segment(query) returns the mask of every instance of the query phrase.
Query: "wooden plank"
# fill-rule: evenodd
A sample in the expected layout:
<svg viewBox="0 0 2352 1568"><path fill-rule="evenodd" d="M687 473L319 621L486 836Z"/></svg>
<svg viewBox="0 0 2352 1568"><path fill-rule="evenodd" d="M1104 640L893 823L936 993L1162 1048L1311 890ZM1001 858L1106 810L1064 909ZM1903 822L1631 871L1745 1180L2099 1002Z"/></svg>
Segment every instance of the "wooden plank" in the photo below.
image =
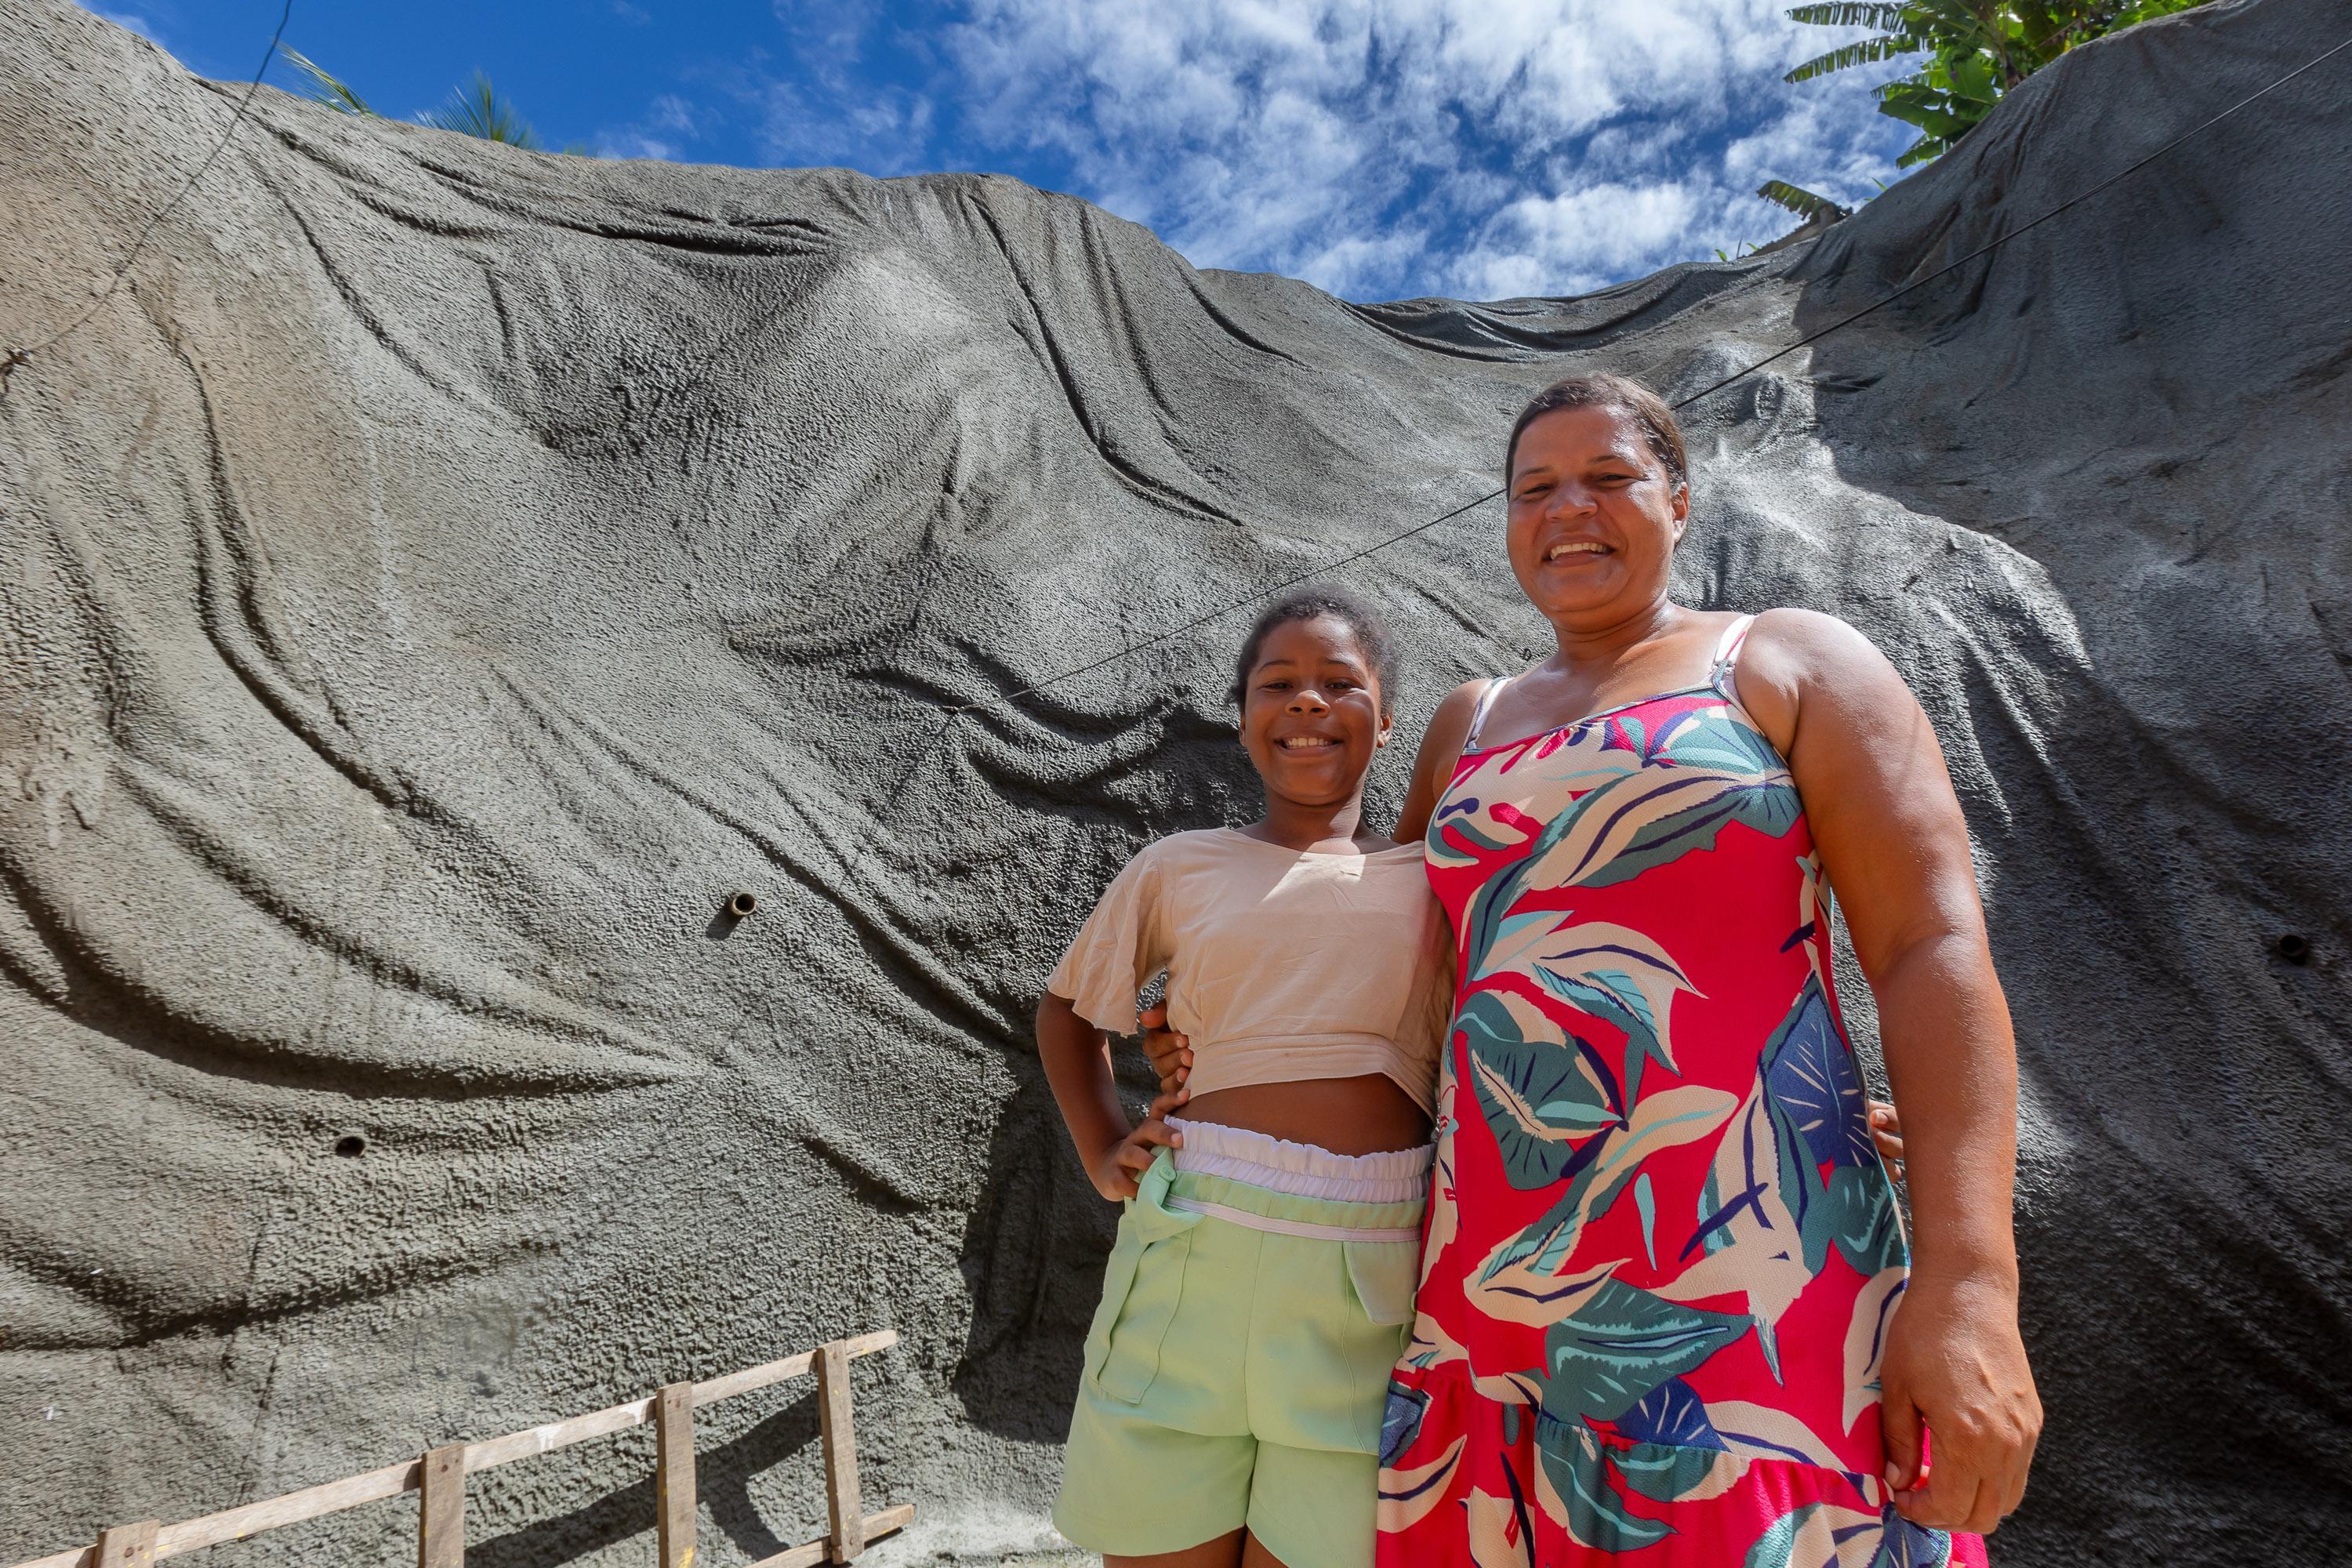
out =
<svg viewBox="0 0 2352 1568"><path fill-rule="evenodd" d="M847 1563L862 1552L865 1546L864 1516L860 1500L852 1399L846 1342L835 1341L819 1348L816 1363L820 1432L826 1486L829 1523L828 1542L834 1563Z"/></svg>
<svg viewBox="0 0 2352 1568"><path fill-rule="evenodd" d="M156 1547L160 1521L148 1521L109 1528L101 1531L94 1547L96 1568L152 1568L156 1560Z"/></svg>
<svg viewBox="0 0 2352 1568"><path fill-rule="evenodd" d="M157 1558L173 1556L419 1489L419 1461L408 1461L159 1528L154 1553ZM653 1418L655 1400L643 1399L466 1446L465 1470L473 1473L640 1426ZM692 1404L697 1407L760 1389L814 1370L818 1354L814 1351L694 1384ZM17 1563L15 1568L97 1568L95 1547L82 1547ZM872 1353L898 1343L897 1331L883 1330L841 1342L849 1358Z"/></svg>
<svg viewBox="0 0 2352 1568"><path fill-rule="evenodd" d="M695 1384L697 1407L744 1394L813 1371L818 1353L813 1351ZM843 1341L849 1356L857 1357L892 1347L899 1342L895 1330L884 1330Z"/></svg>
<svg viewBox="0 0 2352 1568"><path fill-rule="evenodd" d="M465 1499L466 1447L461 1444L429 1449L420 1459L418 1568L462 1568L465 1552Z"/></svg>
<svg viewBox="0 0 2352 1568"><path fill-rule="evenodd" d="M471 1474L540 1455L596 1437L636 1427L652 1419L655 1401L647 1398L468 1445L467 1469Z"/></svg>
<svg viewBox="0 0 2352 1568"><path fill-rule="evenodd" d="M828 1561L830 1541L826 1538L793 1548L751 1564L749 1568L816 1568ZM866 1540L869 1544L886 1535L895 1532L911 1521L916 1512L915 1504L901 1504L867 1516L864 1520Z"/></svg>
<svg viewBox="0 0 2352 1568"><path fill-rule="evenodd" d="M697 1498L693 1420L693 1384L680 1383L664 1386L656 1396L657 1540L660 1568L692 1568L696 1554Z"/></svg>
<svg viewBox="0 0 2352 1568"><path fill-rule="evenodd" d="M159 1534L157 1556L168 1557L416 1490L419 1462L413 1459L369 1472L164 1527Z"/></svg>

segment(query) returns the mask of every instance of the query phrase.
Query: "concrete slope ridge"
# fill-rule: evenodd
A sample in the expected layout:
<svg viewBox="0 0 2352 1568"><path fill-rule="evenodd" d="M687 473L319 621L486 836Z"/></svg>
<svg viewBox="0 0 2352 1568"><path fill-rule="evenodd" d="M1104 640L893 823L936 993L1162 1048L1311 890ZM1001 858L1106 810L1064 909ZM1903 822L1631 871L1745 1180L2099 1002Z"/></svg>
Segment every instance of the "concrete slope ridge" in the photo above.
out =
<svg viewBox="0 0 2352 1568"><path fill-rule="evenodd" d="M9 1043L0 1140L0 1562L90 1540L103 1523L187 1516L889 1325L905 1340L856 1372L868 1495L926 1510L888 1560L984 1559L1036 1546L1111 1218L1076 1170L1025 1036L1040 979L1108 875L1148 837L1243 816L1255 796L1222 694L1239 616L1041 693L949 718L1490 489L1509 414L1558 374L1605 366L1682 395L2050 207L2339 40L2341 0L2249 0L2129 30L2034 78L1958 151L1811 244L1570 300L1351 306L1292 280L1194 270L1139 226L1002 178L723 170L536 155L259 93L249 122L88 326L16 370L0 408L0 1036ZM2012 1568L2332 1561L2352 1538L2352 1370L2346 1358L2352 950L2352 77L2340 56L2080 210L1691 410L1697 502L1680 586L1706 605L1810 605L1848 616L1895 657L1935 717L1968 806L2023 1054L2025 1311L2052 1417L2032 1498L1996 1548ZM0 344L31 342L79 310L225 125L237 96L61 0L0 6ZM1512 668L1542 631L1508 581L1490 507L1349 567L1410 634L1409 724L1456 679ZM592 1446L477 1479L473 1563L642 1562L651 1439ZM748 1561L821 1525L813 1404L803 1384L704 1413L704 1559ZM400 1561L411 1514L388 1505L223 1549L239 1563Z"/></svg>

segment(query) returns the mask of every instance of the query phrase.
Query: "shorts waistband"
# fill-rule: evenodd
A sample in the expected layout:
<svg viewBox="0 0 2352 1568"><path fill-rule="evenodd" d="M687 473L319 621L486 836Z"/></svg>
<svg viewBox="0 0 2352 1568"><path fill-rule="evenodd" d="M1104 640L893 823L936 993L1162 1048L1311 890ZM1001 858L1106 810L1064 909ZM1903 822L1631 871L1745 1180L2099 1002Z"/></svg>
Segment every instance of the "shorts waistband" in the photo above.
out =
<svg viewBox="0 0 2352 1568"><path fill-rule="evenodd" d="M1166 1152L1168 1169L1165 1206L1172 1211L1210 1215L1247 1228L1286 1236L1346 1242L1417 1242L1426 1201L1427 1173L1434 1150L1426 1148L1360 1156L1341 1156L1328 1150L1211 1123L1171 1120L1170 1126L1184 1134L1184 1147Z"/></svg>

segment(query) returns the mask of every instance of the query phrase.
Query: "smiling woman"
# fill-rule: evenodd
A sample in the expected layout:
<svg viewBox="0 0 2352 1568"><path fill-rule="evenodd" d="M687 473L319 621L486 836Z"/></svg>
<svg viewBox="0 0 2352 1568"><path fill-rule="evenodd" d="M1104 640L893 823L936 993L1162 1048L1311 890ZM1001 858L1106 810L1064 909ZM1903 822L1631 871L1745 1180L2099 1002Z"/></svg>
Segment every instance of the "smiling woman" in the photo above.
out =
<svg viewBox="0 0 2352 1568"><path fill-rule="evenodd" d="M1392 1384L1383 1444L1381 1562L1402 1567L1620 1560L1632 1568L1874 1568L1982 1561L1979 1542L2021 1496L2041 1414L2019 1335L2010 1211L2016 1077L2008 1015L1986 946L1966 830L1931 728L1893 668L1842 622L1787 609L1755 616L1688 610L1665 596L1689 510L1686 458L1670 412L1635 383L1588 375L1548 388L1520 416L1507 448L1507 554L1522 591L1555 628L1557 654L1517 678L1468 683L1443 703L1424 742L1399 835L1425 838L1430 880L1456 930L1459 989L1440 1079L1437 1154L1414 1335ZM1878 1005L1888 1068L1906 1113L1916 1271L1872 1135L1829 958L1832 884Z"/></svg>

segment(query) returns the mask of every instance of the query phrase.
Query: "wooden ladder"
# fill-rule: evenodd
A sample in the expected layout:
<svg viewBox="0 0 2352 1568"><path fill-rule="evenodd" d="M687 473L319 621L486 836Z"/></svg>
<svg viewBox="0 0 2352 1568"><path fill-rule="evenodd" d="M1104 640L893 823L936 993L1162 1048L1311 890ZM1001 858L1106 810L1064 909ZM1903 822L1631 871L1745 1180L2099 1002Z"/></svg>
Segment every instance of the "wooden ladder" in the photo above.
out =
<svg viewBox="0 0 2352 1568"><path fill-rule="evenodd" d="M463 1568L467 1476L642 1425L653 1424L656 1437L656 1522L661 1568L692 1568L697 1557L693 1410L813 1372L817 1379L819 1422L829 1521L825 1536L762 1559L751 1568L805 1568L852 1562L872 1541L905 1527L916 1514L911 1503L863 1513L856 1449L848 1363L898 1343L898 1333L887 1330L824 1344L816 1350L707 1381L667 1384L648 1398L498 1437L430 1448L416 1459L174 1524L148 1521L106 1528L94 1544L17 1563L15 1568L143 1568L168 1557L411 1492L419 1494L418 1568Z"/></svg>

